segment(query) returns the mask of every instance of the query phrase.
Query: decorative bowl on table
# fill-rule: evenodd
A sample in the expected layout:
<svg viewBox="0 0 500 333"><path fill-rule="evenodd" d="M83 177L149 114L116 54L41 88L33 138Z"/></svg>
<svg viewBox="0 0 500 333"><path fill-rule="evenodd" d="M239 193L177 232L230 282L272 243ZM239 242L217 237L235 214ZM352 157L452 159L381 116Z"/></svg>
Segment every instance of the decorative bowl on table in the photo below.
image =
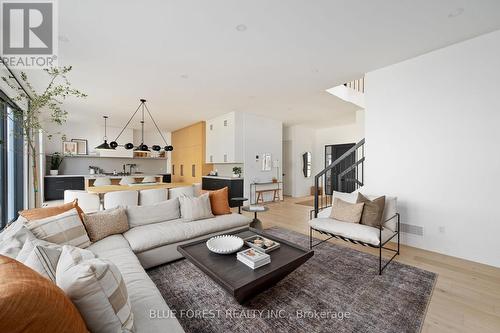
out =
<svg viewBox="0 0 500 333"><path fill-rule="evenodd" d="M207 248L212 252L219 254L230 254L236 252L243 246L244 242L242 238L232 235L219 235L221 236L216 236L209 239L206 243Z"/></svg>

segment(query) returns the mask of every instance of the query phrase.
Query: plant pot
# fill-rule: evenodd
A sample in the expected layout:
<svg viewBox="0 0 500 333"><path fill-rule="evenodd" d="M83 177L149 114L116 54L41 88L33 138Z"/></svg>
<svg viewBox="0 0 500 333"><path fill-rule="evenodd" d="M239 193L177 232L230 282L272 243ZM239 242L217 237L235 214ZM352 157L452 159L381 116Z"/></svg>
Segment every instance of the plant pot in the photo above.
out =
<svg viewBox="0 0 500 333"><path fill-rule="evenodd" d="M52 176L58 175L58 170L50 170L50 175L54 175Z"/></svg>

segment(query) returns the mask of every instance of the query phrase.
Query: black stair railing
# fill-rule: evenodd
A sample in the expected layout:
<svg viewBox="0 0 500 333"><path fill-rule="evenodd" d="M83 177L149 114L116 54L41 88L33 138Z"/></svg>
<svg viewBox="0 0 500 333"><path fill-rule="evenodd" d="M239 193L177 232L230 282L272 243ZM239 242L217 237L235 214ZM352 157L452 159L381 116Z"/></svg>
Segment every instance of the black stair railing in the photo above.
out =
<svg viewBox="0 0 500 333"><path fill-rule="evenodd" d="M364 182L364 171L365 153L364 149L365 139L363 139L315 176L314 186L314 217L317 217L319 210L332 205L332 199L333 191L346 192L351 192L363 186Z"/></svg>

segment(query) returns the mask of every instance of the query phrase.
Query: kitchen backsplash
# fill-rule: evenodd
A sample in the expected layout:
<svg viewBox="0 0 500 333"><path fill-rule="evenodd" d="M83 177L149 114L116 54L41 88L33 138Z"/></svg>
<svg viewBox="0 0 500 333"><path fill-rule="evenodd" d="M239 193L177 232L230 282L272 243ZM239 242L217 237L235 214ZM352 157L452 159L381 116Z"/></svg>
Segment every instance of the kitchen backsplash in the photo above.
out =
<svg viewBox="0 0 500 333"><path fill-rule="evenodd" d="M104 170L104 172L112 172L115 170L121 173L124 164L137 164L135 171L150 174L157 174L170 173L169 164L167 160L157 160L135 159L107 158L95 158L89 157L85 158L69 157L64 159L60 168L60 174L67 174L84 175L89 174L89 166L95 166ZM129 169L127 166L127 173ZM47 168L47 174L49 172Z"/></svg>

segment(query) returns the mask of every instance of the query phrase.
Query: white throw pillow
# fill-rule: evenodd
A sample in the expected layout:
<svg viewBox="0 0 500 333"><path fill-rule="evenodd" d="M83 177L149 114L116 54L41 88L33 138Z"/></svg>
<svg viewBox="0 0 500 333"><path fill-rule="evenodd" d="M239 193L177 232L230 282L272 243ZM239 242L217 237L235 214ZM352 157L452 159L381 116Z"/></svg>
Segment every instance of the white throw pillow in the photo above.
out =
<svg viewBox="0 0 500 333"><path fill-rule="evenodd" d="M127 290L122 275L116 266L110 261L93 257L92 252L69 246L64 246L56 271L56 283L68 296L78 309L85 321L90 332L133 332L133 315Z"/></svg>
<svg viewBox="0 0 500 333"><path fill-rule="evenodd" d="M179 197L181 213L181 216L184 221L191 221L205 219L215 217L212 213L209 197L209 192L198 197L191 197L183 196Z"/></svg>
<svg viewBox="0 0 500 333"><path fill-rule="evenodd" d="M62 250L62 246L44 241L38 239L32 235L29 235L24 245L16 259L55 283L56 279L56 269Z"/></svg>
<svg viewBox="0 0 500 333"><path fill-rule="evenodd" d="M28 221L27 226L30 230L37 238L53 243L64 245L70 245L84 248L90 246L90 240L83 224L78 214L77 210L73 208L73 209L55 216L53 216L38 220Z"/></svg>
<svg viewBox="0 0 500 333"><path fill-rule="evenodd" d="M17 220L4 229L0 234L0 254L10 257L15 259L23 247L26 241L30 235L34 237L32 233L24 224L24 220Z"/></svg>
<svg viewBox="0 0 500 333"><path fill-rule="evenodd" d="M179 198L175 198L161 202L157 204L144 206L130 206L126 208L127 215L130 228L148 224L167 221L177 219L181 217Z"/></svg>

